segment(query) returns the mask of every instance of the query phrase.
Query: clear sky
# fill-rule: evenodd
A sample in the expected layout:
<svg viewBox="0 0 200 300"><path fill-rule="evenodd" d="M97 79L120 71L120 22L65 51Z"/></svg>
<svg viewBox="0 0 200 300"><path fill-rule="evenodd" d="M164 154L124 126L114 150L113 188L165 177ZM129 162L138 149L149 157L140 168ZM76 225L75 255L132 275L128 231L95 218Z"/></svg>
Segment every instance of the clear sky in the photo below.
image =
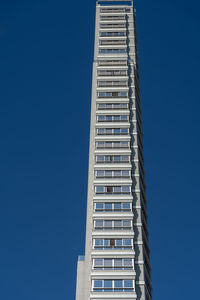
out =
<svg viewBox="0 0 200 300"><path fill-rule="evenodd" d="M0 300L75 300L76 266L77 255L84 254L88 157L91 80L94 36L95 0L73 1L53 0L7 0L0 3L0 183ZM199 188L200 151L199 132L199 118L200 102L199 91L200 47L199 34L200 30L199 1L162 0L136 0L142 103L146 175L154 300L184 299L199 299L200 242L199 237L199 213L200 209Z"/></svg>

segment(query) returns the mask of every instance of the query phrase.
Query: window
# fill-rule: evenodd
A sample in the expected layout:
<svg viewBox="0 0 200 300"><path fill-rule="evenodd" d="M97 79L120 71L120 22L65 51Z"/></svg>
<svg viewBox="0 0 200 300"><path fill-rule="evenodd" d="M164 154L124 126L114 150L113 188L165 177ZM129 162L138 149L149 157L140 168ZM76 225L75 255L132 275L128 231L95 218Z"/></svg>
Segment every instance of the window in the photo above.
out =
<svg viewBox="0 0 200 300"><path fill-rule="evenodd" d="M113 193L114 191L113 187L111 186L106 186L108 187L104 187L106 188L106 192L109 193Z"/></svg>
<svg viewBox="0 0 200 300"><path fill-rule="evenodd" d="M116 240L112 239L110 241L110 246L115 246L115 241Z"/></svg>
<svg viewBox="0 0 200 300"><path fill-rule="evenodd" d="M127 53L127 49L119 49L115 48L117 49L99 49L99 53L102 54L117 53Z"/></svg>
<svg viewBox="0 0 200 300"><path fill-rule="evenodd" d="M126 76L128 75L128 71L126 70L98 70L98 76Z"/></svg>
<svg viewBox="0 0 200 300"><path fill-rule="evenodd" d="M106 188L103 186L96 186L96 194L103 193L105 193L106 192Z"/></svg>
<svg viewBox="0 0 200 300"><path fill-rule="evenodd" d="M125 8L103 8L99 11L102 13L108 13L112 12L117 13L124 13L126 11Z"/></svg>
<svg viewBox="0 0 200 300"><path fill-rule="evenodd" d="M104 220L104 225L105 229L112 229L112 221L110 220Z"/></svg>
<svg viewBox="0 0 200 300"><path fill-rule="evenodd" d="M96 203L96 211L102 211L104 208L104 203Z"/></svg>
<svg viewBox="0 0 200 300"><path fill-rule="evenodd" d="M126 66L127 64L127 60L100 60L98 63L99 66L117 66L115 65Z"/></svg>
<svg viewBox="0 0 200 300"><path fill-rule="evenodd" d="M103 281L101 280L94 280L94 288L102 288L103 286Z"/></svg>
<svg viewBox="0 0 200 300"><path fill-rule="evenodd" d="M127 103L98 103L97 106L97 110L125 110L129 109L129 104Z"/></svg>
<svg viewBox="0 0 200 300"><path fill-rule="evenodd" d="M122 194L131 194L131 186L95 186L95 193L98 194L117 194L121 195Z"/></svg>
<svg viewBox="0 0 200 300"><path fill-rule="evenodd" d="M97 135L128 135L129 133L129 129L127 128L97 128Z"/></svg>
<svg viewBox="0 0 200 300"><path fill-rule="evenodd" d="M100 142L96 142L96 148L99 149L104 149L108 148L107 149L117 148L121 149L119 148L125 149L129 148L129 142L125 141L126 142L110 142L98 141Z"/></svg>
<svg viewBox="0 0 200 300"><path fill-rule="evenodd" d="M130 171L128 170L113 170L115 171L109 170L98 170L94 173L96 174L96 178L130 178Z"/></svg>
<svg viewBox="0 0 200 300"><path fill-rule="evenodd" d="M93 259L93 269L100 270L113 269L124 270L129 269L133 269L133 260L130 258L117 258L111 259L106 258L102 259Z"/></svg>
<svg viewBox="0 0 200 300"><path fill-rule="evenodd" d="M100 26L100 28L126 28L126 24L124 23L106 23L108 24L101 23Z"/></svg>
<svg viewBox="0 0 200 300"><path fill-rule="evenodd" d="M98 86L101 87L127 87L128 85L128 81L126 80L123 80L119 81L98 81Z"/></svg>
<svg viewBox="0 0 200 300"><path fill-rule="evenodd" d="M128 238L126 239L94 239L93 244L94 249L99 250L110 249L115 250L122 249L120 250L129 249L133 249L133 239Z"/></svg>
<svg viewBox="0 0 200 300"><path fill-rule="evenodd" d="M100 16L100 20L125 20L125 16Z"/></svg>
<svg viewBox="0 0 200 300"><path fill-rule="evenodd" d="M107 31L109 32L100 32L100 36L102 37L111 36L126 36L126 33L123 31L115 32L109 31L111 32Z"/></svg>
<svg viewBox="0 0 200 300"><path fill-rule="evenodd" d="M112 203L105 203L105 211L112 211Z"/></svg>
<svg viewBox="0 0 200 300"><path fill-rule="evenodd" d="M114 203L114 211L123 211L122 207L122 203Z"/></svg>
<svg viewBox="0 0 200 300"><path fill-rule="evenodd" d="M128 92L98 92L98 98L127 98L128 96Z"/></svg>
<svg viewBox="0 0 200 300"><path fill-rule="evenodd" d="M126 39L116 40L118 39L102 39L99 41L99 45L105 46L106 45L125 45L127 44Z"/></svg>
<svg viewBox="0 0 200 300"><path fill-rule="evenodd" d="M131 230L132 228L132 221L130 220L95 220L94 223L94 229L97 230Z"/></svg>
<svg viewBox="0 0 200 300"><path fill-rule="evenodd" d="M114 155L110 156L104 155L96 155L96 163L129 163L130 161L130 156L126 155Z"/></svg>
<svg viewBox="0 0 200 300"><path fill-rule="evenodd" d="M116 212L121 211L125 212L127 211L131 211L131 203L125 202L126 203L121 203L115 202L117 203L110 203L102 202L100 203L95 203L95 212L100 212L105 211L103 212L116 211Z"/></svg>
<svg viewBox="0 0 200 300"><path fill-rule="evenodd" d="M129 120L129 116L127 115L98 115L97 118L97 122L128 122Z"/></svg>
<svg viewBox="0 0 200 300"><path fill-rule="evenodd" d="M108 280L104 279L106 280L93 280L92 282L93 292L133 292L134 290L134 285L133 280L112 280Z"/></svg>

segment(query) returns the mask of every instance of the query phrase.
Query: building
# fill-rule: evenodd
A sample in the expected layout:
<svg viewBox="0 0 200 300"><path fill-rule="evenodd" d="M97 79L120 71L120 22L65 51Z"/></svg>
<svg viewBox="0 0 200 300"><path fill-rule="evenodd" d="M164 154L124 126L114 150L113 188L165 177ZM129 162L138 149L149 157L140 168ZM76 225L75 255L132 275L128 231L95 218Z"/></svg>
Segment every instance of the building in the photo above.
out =
<svg viewBox="0 0 200 300"><path fill-rule="evenodd" d="M149 253L148 233L145 188L143 154L142 132L138 67L135 10L132 1L117 0L111 1L103 0L96 3L95 47L94 52L91 115L88 187L87 214L86 241L85 256L80 256L78 262L77 277L76 300L114 300L123 299L152 300L151 271Z"/></svg>

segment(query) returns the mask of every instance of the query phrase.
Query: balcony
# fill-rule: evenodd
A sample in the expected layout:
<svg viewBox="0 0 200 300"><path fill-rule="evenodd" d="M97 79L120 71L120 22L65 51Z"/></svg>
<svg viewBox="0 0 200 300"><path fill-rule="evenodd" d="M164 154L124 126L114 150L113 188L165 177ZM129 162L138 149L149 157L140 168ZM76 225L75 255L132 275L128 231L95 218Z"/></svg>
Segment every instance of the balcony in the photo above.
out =
<svg viewBox="0 0 200 300"><path fill-rule="evenodd" d="M99 45L102 46L117 45L127 45L127 41L125 40L100 40Z"/></svg>
<svg viewBox="0 0 200 300"><path fill-rule="evenodd" d="M98 63L99 66L119 66L117 65L122 66L127 66L127 60L99 60Z"/></svg>
<svg viewBox="0 0 200 300"><path fill-rule="evenodd" d="M128 81L124 80L125 81L98 81L97 85L99 86L97 87L128 87Z"/></svg>

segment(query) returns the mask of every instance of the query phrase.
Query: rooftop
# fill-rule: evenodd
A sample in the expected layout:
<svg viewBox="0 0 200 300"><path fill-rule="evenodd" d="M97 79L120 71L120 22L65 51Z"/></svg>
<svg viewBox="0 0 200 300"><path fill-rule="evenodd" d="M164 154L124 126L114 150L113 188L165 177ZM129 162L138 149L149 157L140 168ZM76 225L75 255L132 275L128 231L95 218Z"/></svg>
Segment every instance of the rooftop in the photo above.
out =
<svg viewBox="0 0 200 300"><path fill-rule="evenodd" d="M108 6L113 6L111 5L115 6L118 5L123 6L123 5L127 6L131 6L133 5L133 1L132 0L126 1L128 0L98 0L97 3L97 5Z"/></svg>

